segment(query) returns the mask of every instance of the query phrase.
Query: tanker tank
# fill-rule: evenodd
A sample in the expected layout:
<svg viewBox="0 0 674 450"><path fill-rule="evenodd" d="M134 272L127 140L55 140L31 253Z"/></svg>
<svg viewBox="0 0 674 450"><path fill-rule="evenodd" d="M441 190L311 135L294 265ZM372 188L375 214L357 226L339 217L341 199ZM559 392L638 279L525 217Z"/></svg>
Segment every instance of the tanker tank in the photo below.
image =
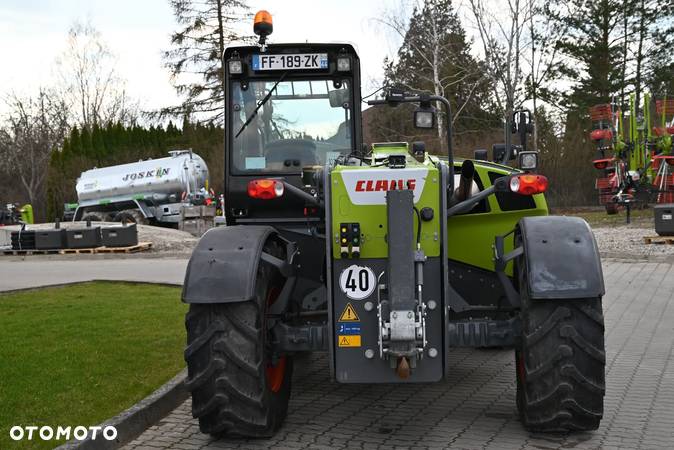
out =
<svg viewBox="0 0 674 450"><path fill-rule="evenodd" d="M90 218L94 220L133 220L137 222L177 222L181 206L201 205L210 196L208 182L209 173L205 161L198 155L190 150L177 150L169 152L170 156L162 158L143 160L137 162L88 170L83 172L77 181L76 188L78 199L78 207L73 220L80 220Z"/></svg>

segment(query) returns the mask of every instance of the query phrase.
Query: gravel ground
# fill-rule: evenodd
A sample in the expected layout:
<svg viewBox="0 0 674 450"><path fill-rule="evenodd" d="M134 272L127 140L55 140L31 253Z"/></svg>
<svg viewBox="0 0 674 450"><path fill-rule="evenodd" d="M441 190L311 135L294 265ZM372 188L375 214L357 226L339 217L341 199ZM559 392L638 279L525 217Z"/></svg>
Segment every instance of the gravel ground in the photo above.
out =
<svg viewBox="0 0 674 450"><path fill-rule="evenodd" d="M649 227L639 223L631 225L616 225L609 227L600 227L596 226L592 228L602 256L606 257L626 259L635 258L656 261L661 261L670 260L674 263L674 245L660 244L644 244L644 236L657 236L652 226Z"/></svg>
<svg viewBox="0 0 674 450"><path fill-rule="evenodd" d="M623 259L635 259L658 261L669 261L674 262L674 245L658 244L645 244L643 237L648 236L656 236L651 219L639 218L631 224L617 223L606 224L594 223L592 227L601 253L603 257ZM198 240L189 233L174 229L143 225L138 225L139 242L152 242L153 246L152 251L135 254L133 256L189 257ZM36 229L53 228L53 223L30 225L28 229ZM61 223L64 228L85 226L83 222L71 223ZM100 225L120 225L112 222L101 222ZM5 229L11 229L16 227L5 227Z"/></svg>

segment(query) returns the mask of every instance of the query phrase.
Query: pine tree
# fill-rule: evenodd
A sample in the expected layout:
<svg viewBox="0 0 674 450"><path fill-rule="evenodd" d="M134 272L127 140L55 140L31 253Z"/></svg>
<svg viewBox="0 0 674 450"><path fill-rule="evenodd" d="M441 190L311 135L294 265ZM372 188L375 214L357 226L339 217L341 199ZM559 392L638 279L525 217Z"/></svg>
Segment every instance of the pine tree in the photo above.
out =
<svg viewBox="0 0 674 450"><path fill-rule="evenodd" d="M640 74L639 79L648 91L658 97L665 97L674 98L674 3L670 0L642 0L641 3L645 26L640 29L640 36L644 41L642 48L643 62L643 68Z"/></svg>
<svg viewBox="0 0 674 450"><path fill-rule="evenodd" d="M102 134L102 131L98 124L94 124L92 128L91 141L92 139L92 150L91 155L95 162L97 166L102 167L105 159L105 147Z"/></svg>
<svg viewBox="0 0 674 450"><path fill-rule="evenodd" d="M490 87L480 64L470 53L470 43L450 0L426 0L422 7L413 9L407 29L402 32L403 40L395 62L385 60L385 85L401 87L409 91L445 96L450 100L453 112L453 128L457 134L470 130L493 126L498 123L490 97ZM394 109L379 108L372 124L377 136L386 139L415 140L420 132L413 127L411 112L413 108L405 105ZM439 115L436 134L439 149L444 152L446 123L445 115ZM394 17L384 23L392 28L402 25Z"/></svg>
<svg viewBox="0 0 674 450"><path fill-rule="evenodd" d="M69 155L66 160L72 157L76 156L78 157L82 155L82 146L81 141L80 132L77 126L76 126L71 129L69 137L67 141L69 144L68 149L70 150L65 154Z"/></svg>
<svg viewBox="0 0 674 450"><path fill-rule="evenodd" d="M223 118L224 86L222 58L226 44L241 38L232 26L243 17L247 10L244 2L239 0L170 0L176 21L182 28L171 35L172 49L164 52L164 61L176 82L175 87L179 95L184 96L185 100L179 106L164 108L162 115L177 116L187 113L194 113L199 120L222 122ZM198 81L184 81L180 76L186 73L202 78Z"/></svg>
<svg viewBox="0 0 674 450"><path fill-rule="evenodd" d="M551 21L567 31L557 43L564 60L558 66L558 75L572 82L572 89L563 96L564 106L576 112L585 112L589 106L600 103L609 103L613 96L619 95L624 89L625 81L623 77L624 43L621 39L623 32L623 21L625 10L622 0L599 0L593 1L571 0L567 2L552 2L547 5L546 12Z"/></svg>

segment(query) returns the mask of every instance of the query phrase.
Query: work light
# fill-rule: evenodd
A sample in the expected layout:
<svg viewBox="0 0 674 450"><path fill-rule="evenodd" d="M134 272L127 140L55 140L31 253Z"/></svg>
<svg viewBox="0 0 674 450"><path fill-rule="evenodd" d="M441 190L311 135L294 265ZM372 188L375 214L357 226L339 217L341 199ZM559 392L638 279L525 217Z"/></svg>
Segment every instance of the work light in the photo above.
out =
<svg viewBox="0 0 674 450"><path fill-rule="evenodd" d="M530 171L536 170L538 163L538 152L534 151L523 151L518 154L519 168L523 170Z"/></svg>
<svg viewBox="0 0 674 450"><path fill-rule="evenodd" d="M241 74L243 70L242 65L242 61L239 59L231 59L228 61L228 65L229 73L232 74Z"/></svg>
<svg viewBox="0 0 674 450"><path fill-rule="evenodd" d="M337 70L340 72L347 72L351 70L351 61L349 57L339 57L337 60Z"/></svg>
<svg viewBox="0 0 674 450"><path fill-rule="evenodd" d="M417 109L414 113L414 120L416 128L429 129L433 128L435 124L435 111L431 108L429 109Z"/></svg>

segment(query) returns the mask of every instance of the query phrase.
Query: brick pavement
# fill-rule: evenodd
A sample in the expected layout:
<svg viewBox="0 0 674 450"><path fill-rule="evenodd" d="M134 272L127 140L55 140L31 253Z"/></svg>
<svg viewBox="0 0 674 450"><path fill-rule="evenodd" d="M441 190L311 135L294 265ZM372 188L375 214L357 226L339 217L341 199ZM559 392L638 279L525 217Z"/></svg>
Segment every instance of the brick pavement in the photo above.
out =
<svg viewBox="0 0 674 450"><path fill-rule="evenodd" d="M607 352L607 387L604 418L597 432L552 435L532 434L524 430L518 420L515 403L515 377L512 351L465 349L452 350L450 359L454 368L448 380L437 384L419 385L341 385L330 381L327 360L324 355L314 355L298 361L287 421L275 437L268 440L216 439L200 433L197 423L191 416L189 400L124 449L164 448L179 449L275 448L292 449L386 448L423 449L455 448L460 449L672 449L674 445L674 266L664 263L630 263L610 261L603 264L607 290L604 303Z"/></svg>

